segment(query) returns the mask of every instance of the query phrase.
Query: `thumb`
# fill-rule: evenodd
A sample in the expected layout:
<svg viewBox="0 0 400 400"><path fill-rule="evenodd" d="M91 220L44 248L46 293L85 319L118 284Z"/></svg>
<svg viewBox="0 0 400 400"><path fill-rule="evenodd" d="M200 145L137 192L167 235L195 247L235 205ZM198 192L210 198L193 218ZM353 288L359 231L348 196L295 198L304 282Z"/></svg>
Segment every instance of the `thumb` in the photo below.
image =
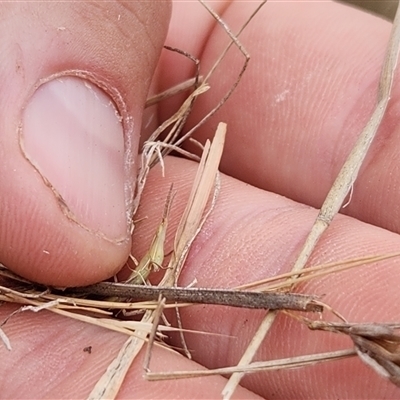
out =
<svg viewBox="0 0 400 400"><path fill-rule="evenodd" d="M22 3L16 2L0 4L1 67L0 74L3 89L0 101L1 126L0 147L1 160L0 165L0 261L17 273L31 280L58 286L83 285L104 279L116 273L124 263L130 251L130 223L131 205L136 173L136 159L143 107L151 79L167 30L170 10L169 3L127 2Z"/></svg>

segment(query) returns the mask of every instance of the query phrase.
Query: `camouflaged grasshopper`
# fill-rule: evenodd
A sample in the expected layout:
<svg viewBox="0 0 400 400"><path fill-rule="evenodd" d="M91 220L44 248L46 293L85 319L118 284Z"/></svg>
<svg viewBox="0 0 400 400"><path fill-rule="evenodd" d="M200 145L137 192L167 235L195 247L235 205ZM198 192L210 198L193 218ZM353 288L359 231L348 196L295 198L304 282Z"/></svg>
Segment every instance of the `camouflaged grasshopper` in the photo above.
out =
<svg viewBox="0 0 400 400"><path fill-rule="evenodd" d="M157 271L161 268L165 253L164 250L164 245L165 241L169 215L173 198L173 184L171 184L164 208L162 219L153 238L149 249L140 261L137 266L125 282L128 284L144 284L152 270Z"/></svg>

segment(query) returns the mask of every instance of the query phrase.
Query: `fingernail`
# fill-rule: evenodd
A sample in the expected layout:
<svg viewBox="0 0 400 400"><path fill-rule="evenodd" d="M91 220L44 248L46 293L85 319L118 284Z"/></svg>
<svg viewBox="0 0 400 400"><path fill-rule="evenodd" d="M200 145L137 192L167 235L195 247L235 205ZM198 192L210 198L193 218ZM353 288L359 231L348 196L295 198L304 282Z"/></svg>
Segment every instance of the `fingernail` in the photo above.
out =
<svg viewBox="0 0 400 400"><path fill-rule="evenodd" d="M126 237L128 229L124 187L125 183L124 160L124 136L122 120L113 101L104 91L91 82L77 77L65 76L44 83L37 89L24 109L20 134L21 147L26 157L43 177L45 183L53 190L62 209L68 217L87 229L97 232L112 240L118 240Z"/></svg>

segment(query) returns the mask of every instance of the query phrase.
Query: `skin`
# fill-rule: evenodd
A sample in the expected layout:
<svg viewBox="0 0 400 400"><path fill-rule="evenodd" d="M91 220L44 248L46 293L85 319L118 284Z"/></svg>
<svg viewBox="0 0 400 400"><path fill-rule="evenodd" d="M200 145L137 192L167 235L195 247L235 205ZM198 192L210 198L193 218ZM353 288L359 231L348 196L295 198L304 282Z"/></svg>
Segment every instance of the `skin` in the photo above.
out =
<svg viewBox="0 0 400 400"><path fill-rule="evenodd" d="M378 18L335 3L274 2L268 3L241 37L253 59L235 94L221 111L195 134L199 141L211 136L218 121L228 122L228 136L222 163L222 187L217 206L194 244L179 282L184 286L197 278L198 286L228 287L289 271L334 177L374 107L379 73L391 24ZM168 35L169 3L157 3L157 13L137 2L122 10L122 3L99 3L94 10L84 2L68 5L68 17L63 20L59 8L51 6L1 4L0 21L3 90L0 115L10 116L2 120L1 155L0 259L16 272L40 281L76 286L105 279L119 269L132 243L121 246L105 241L67 221L61 209L43 204L49 194L42 181L36 179L17 147L13 147L19 112L36 80L66 68L82 68L102 74L123 94L129 112L140 121L151 75L158 64L151 91L156 92L190 76L193 65L166 51L159 56L163 41L199 57L206 72L219 53L226 38L197 3L175 3ZM2 398L85 398L127 338L46 312L18 314L3 327L13 346L12 353L0 346L0 392ZM398 251L400 243L399 192L400 177L398 112L400 85L395 81L387 115L363 167L349 206L337 217L310 259L310 265ZM235 395L239 398L399 398L400 391L355 358L294 370L255 374L245 378ZM152 359L152 370L184 370L225 366L237 363L265 313L219 307L196 306L182 311L184 327L231 336L186 335L193 360L155 348ZM303 292L317 294L352 322L398 322L400 298L398 260L394 259L312 281L298 288ZM149 217L137 226L132 241L133 253L141 258L159 222L171 181L177 192L171 212L167 243L168 252L197 167L193 162L171 157L166 162L166 179L158 167L151 172L137 219ZM313 332L280 314L257 356L258 361L351 347L350 339L336 335ZM142 379L142 354L134 363L120 392L121 398L218 398L227 379L220 377L151 383ZM189 123L194 123L219 99L236 75L241 57L234 51L212 79L212 92L199 98ZM213 6L234 29L241 24L254 5L213 2ZM102 48L102 26L122 11L128 25L121 29L119 25L110 25L112 44L105 53L82 52L79 46L82 40L93 49ZM58 34L39 35L43 25L54 26L65 24L75 45L62 48ZM160 121L173 111L181 99L176 98L145 114L144 126L153 113ZM53 247L57 261L39 258L38 236L30 233L39 231ZM37 205L27 210L26 192L20 192L21 182L35 190ZM54 43L48 52L36 54L30 44L34 39L38 47ZM16 306L2 305L0 319L7 317ZM16 59L21 61L25 79L15 72ZM31 20L28 34L22 34L19 25ZM83 257L78 259L70 254L71 242ZM10 168L20 168L19 182L9 172ZM105 249L100 259L91 249L99 247ZM136 54L138 46L147 53L142 59ZM179 347L179 339L171 335L171 343ZM92 345L92 355L82 351L84 347ZM125 47L127 36L133 45ZM133 131L137 143L140 132ZM45 230L42 216L48 218ZM77 17L84 15L85 24Z"/></svg>

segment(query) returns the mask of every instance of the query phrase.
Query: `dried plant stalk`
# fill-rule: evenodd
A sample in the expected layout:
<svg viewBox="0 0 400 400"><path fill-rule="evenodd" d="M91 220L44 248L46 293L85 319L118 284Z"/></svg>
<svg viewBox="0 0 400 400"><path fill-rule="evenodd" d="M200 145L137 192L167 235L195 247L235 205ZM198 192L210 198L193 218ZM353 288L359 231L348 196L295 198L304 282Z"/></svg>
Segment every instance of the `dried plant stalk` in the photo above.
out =
<svg viewBox="0 0 400 400"><path fill-rule="evenodd" d="M398 257L400 257L400 252L388 254L367 256L346 260L342 260L320 265L316 265L303 270L301 272L293 271L264 279L254 282L252 282L238 286L236 289L244 289L255 288L268 291L286 289L290 289L293 283L289 278L294 279L296 285L303 282L320 277L358 267Z"/></svg>
<svg viewBox="0 0 400 400"><path fill-rule="evenodd" d="M78 287L73 289L71 293L98 295L120 299L124 298L142 300L155 300L155 298L160 296L169 301L180 302L184 302L196 304L210 304L253 309L273 309L322 312L323 309L313 296L295 293L263 292L222 289L193 288L169 287L163 285L155 287L149 286L125 284L106 282L102 282L86 287Z"/></svg>
<svg viewBox="0 0 400 400"><path fill-rule="evenodd" d="M400 328L400 324L366 323L336 323L320 321L311 321L305 320L306 323L310 329L327 331L337 333L346 334L351 338L355 346L355 351L363 362L369 366L380 375L388 379L397 386L400 387L400 334L396 331Z"/></svg>
<svg viewBox="0 0 400 400"><path fill-rule="evenodd" d="M237 47L242 54L245 60L241 70L236 80L228 91L213 109L208 113L191 129L176 142L177 146L182 143L193 134L193 132L206 122L210 118L221 108L233 93L240 81L245 71L250 60L250 56L245 48L238 39L239 36L266 2L267 0L261 2L243 25L237 34L233 34L228 26L215 11L210 8L203 0L198 0L203 6L224 30L231 40L227 47L223 51L210 70L204 79L206 83L215 70L233 45Z"/></svg>
<svg viewBox="0 0 400 400"><path fill-rule="evenodd" d="M149 107L156 104L157 103L167 99L170 97L174 96L177 94L187 90L195 86L196 82L198 81L202 82L203 81L203 77L199 76L198 78L191 78L177 85L147 99L145 104L145 108Z"/></svg>
<svg viewBox="0 0 400 400"><path fill-rule="evenodd" d="M197 172L188 201L177 230L173 253L167 271L160 285L167 286L175 285L191 244L197 235L203 224L208 213L205 214L206 207L212 190L216 183L219 163L221 158L227 129L226 124L220 123L218 126L212 143L207 141L203 151L203 155L198 167Z"/></svg>
<svg viewBox="0 0 400 400"><path fill-rule="evenodd" d="M350 349L336 351L288 358L276 360L254 362L244 366L225 367L200 371L188 371L166 372L151 372L147 374L148 379L154 381L159 380L180 379L202 377L216 375L230 375L236 373L248 374L263 371L269 371L273 370L297 368L316 364L317 363L338 360L350 357L356 355L356 351L351 349Z"/></svg>

